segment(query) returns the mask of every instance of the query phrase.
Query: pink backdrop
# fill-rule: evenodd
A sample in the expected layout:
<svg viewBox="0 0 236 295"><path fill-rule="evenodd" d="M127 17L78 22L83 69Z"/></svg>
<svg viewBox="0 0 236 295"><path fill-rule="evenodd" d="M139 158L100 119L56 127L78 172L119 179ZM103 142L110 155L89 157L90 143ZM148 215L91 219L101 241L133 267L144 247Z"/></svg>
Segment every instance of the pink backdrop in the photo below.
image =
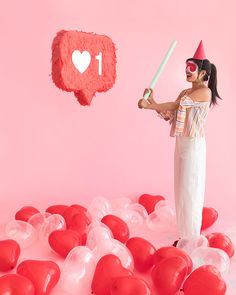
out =
<svg viewBox="0 0 236 295"><path fill-rule="evenodd" d="M209 113L206 133L207 145L207 171L205 205L214 207L228 218L233 218L236 196L235 176L236 144L234 131L235 117L235 61L236 43L233 37L235 33L235 8L232 0L224 6L222 1L198 1L196 10L189 1L155 0L110 1L106 0L94 1L63 0L33 1L10 1L1 1L0 18L1 45L0 50L1 77L0 140L0 172L1 222L6 221L5 215L7 211L12 217L15 210L24 205L33 205L41 208L56 203L81 203L87 205L95 196L116 197L136 197L143 193L160 194L173 201L173 167L174 139L169 136L170 126L167 122L158 118L153 111L137 109L137 102L150 81L172 40L177 38L178 44L155 90L156 98L161 102L174 100L182 89L190 86L185 80L185 59L192 56L200 40L203 40L207 56L218 67L218 89L224 100ZM117 47L117 78L114 87L106 93L98 93L89 108L80 106L72 94L64 92L55 87L51 79L51 44L56 32L62 29L76 29L110 36Z"/></svg>

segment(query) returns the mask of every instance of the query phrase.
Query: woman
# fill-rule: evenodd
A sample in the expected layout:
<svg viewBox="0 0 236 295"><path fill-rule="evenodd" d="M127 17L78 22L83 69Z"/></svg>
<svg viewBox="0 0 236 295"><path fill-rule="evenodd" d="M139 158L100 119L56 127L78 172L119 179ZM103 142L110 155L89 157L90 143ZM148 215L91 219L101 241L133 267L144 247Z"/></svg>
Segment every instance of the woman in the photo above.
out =
<svg viewBox="0 0 236 295"><path fill-rule="evenodd" d="M166 120L170 120L171 127L170 136L176 136L174 158L174 183L175 203L177 223L179 238L187 237L191 237L195 235L200 235L202 220L202 211L204 202L205 184L206 158L206 152L205 129L207 115L211 105L217 104L217 97L221 99L217 90L217 71L215 66L206 58L202 42L201 41L193 57L186 60L186 80L192 83L192 87L182 91L174 102L158 103L154 100L152 92L148 100L140 99L138 103L139 108L155 110L162 117ZM178 240L174 242L173 246L177 245ZM144 93L149 90L147 88Z"/></svg>

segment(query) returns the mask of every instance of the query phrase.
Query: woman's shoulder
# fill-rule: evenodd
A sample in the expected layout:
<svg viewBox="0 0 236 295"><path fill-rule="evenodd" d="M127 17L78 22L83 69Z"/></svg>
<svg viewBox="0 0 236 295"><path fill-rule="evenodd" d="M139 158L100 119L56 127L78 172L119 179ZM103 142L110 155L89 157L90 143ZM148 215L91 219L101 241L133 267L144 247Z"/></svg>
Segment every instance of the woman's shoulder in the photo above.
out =
<svg viewBox="0 0 236 295"><path fill-rule="evenodd" d="M187 90L186 94L194 101L201 102L210 102L211 100L212 92L211 94L211 89L207 87L203 87L198 89L197 89L191 92L192 89L188 90Z"/></svg>
<svg viewBox="0 0 236 295"><path fill-rule="evenodd" d="M176 98L176 101L181 99L187 92L187 91L191 89L185 89L183 90L179 93L177 100Z"/></svg>

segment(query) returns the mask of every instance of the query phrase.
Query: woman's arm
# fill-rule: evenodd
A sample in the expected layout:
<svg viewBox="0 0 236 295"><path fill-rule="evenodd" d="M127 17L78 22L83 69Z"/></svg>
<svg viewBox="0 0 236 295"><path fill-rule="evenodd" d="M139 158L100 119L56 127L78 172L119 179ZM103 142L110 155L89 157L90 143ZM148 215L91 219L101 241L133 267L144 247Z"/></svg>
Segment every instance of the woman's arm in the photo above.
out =
<svg viewBox="0 0 236 295"><path fill-rule="evenodd" d="M143 99L140 99L138 103L139 108L149 109L154 110L159 113L169 111L175 111L179 106L180 100L183 94L186 90L183 90L179 95L177 99L174 101L173 102L159 103L156 102L153 97L153 93L152 92L150 96L147 100ZM148 89L144 90L147 91Z"/></svg>
<svg viewBox="0 0 236 295"><path fill-rule="evenodd" d="M152 102L152 101L148 99L149 102L151 102L144 107L146 109L150 109L154 110L158 112L173 111L177 109L178 109L179 105L179 101L169 102L164 103L160 103Z"/></svg>
<svg viewBox="0 0 236 295"><path fill-rule="evenodd" d="M160 103L156 103L152 97L151 97L146 100L145 99L141 99L138 104L139 107L141 108L154 110L158 112L159 113L168 111L172 111L176 110L179 106L179 99L173 102Z"/></svg>

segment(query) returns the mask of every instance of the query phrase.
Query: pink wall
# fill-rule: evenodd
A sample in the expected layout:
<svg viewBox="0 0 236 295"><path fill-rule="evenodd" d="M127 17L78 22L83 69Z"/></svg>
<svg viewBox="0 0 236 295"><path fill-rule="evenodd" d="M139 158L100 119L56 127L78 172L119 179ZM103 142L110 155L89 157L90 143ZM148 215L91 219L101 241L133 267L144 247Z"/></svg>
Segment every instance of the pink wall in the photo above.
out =
<svg viewBox="0 0 236 295"><path fill-rule="evenodd" d="M157 98L161 102L174 100L182 89L190 86L185 80L184 70L186 58L193 55L199 41L203 39L207 56L218 68L218 89L224 100L209 113L207 128L207 164L206 205L212 206L229 216L233 216L236 203L235 168L235 158L236 142L234 130L235 118L235 65L236 43L234 39L235 31L235 8L232 0L224 6L222 1L197 1L195 10L193 3L186 0L178 1L143 0L115 1L102 0L98 1L53 0L43 1L8 1L1 2L0 13L0 32L1 39L0 54L1 74L0 143L0 185L1 213L29 204L42 207L57 203L68 203L77 202L88 205L91 199L99 195L109 198L118 197L135 197L143 193L160 194L173 200L173 165L174 139L169 136L169 123L156 117L155 112L137 109L137 101L150 81L171 41L177 38L178 44L155 90ZM75 29L107 35L112 38L117 48L117 78L114 87L106 93L97 94L89 108L80 106L72 94L61 91L53 84L50 75L51 43L56 33L62 29Z"/></svg>

